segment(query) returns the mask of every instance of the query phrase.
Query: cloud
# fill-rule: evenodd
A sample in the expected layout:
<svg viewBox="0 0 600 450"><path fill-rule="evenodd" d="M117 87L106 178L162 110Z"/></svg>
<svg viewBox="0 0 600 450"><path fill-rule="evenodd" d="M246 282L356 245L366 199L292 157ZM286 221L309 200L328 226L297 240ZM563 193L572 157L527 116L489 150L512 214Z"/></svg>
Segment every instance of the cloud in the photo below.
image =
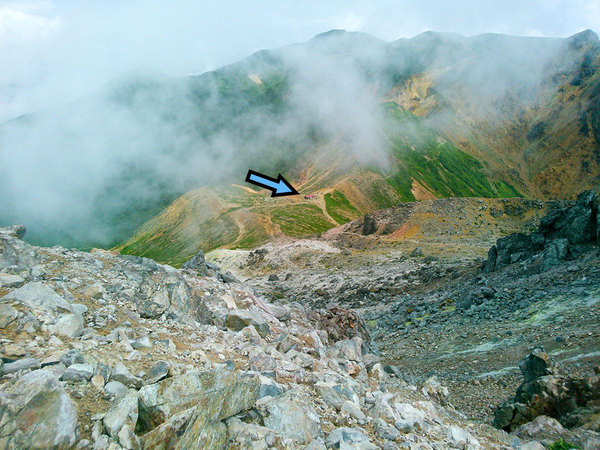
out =
<svg viewBox="0 0 600 450"><path fill-rule="evenodd" d="M61 18L52 14L54 9L51 3L45 2L38 3L13 3L6 5L0 7L0 48L15 47L22 47L33 44L51 35L57 31L61 24Z"/></svg>

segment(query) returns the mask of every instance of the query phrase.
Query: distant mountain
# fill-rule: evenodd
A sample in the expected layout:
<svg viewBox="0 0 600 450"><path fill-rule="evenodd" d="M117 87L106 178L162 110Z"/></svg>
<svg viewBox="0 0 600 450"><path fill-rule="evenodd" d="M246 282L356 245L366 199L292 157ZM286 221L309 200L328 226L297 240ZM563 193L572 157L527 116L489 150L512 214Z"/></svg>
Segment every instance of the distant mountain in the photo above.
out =
<svg viewBox="0 0 600 450"><path fill-rule="evenodd" d="M203 75L179 79L143 72L125 75L89 97L54 110L20 118L0 126L0 193L0 223L27 222L34 242L81 246L109 246L125 239L119 249L177 264L197 250L222 246L252 247L279 233L295 236L321 232L367 213L405 201L454 196L571 198L577 191L600 186L599 146L600 130L599 92L600 42L591 30L564 39L530 38L489 34L466 38L459 35L429 32L387 44L366 34L332 30L303 43L257 53L240 62ZM317 194L314 198L267 198L265 193L241 185L248 168L274 175L281 173L304 195Z"/></svg>

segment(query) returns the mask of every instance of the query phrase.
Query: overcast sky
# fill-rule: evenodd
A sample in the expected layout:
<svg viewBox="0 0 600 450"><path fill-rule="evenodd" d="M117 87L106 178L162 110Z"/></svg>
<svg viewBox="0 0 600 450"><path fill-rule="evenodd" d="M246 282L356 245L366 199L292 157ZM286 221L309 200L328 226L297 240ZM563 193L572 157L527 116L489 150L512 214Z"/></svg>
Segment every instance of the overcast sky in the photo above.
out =
<svg viewBox="0 0 600 450"><path fill-rule="evenodd" d="M103 0L0 1L0 121L77 98L88 93L119 74L140 67L153 68L175 76L200 73L240 59L262 48L271 48L308 39L317 34L335 28L366 32L388 41L412 36L427 30L456 32L468 36L486 32L496 32L509 34L565 37L585 29L600 30L600 0L470 0L460 1L434 0L360 1L356 0L304 1L267 0L263 1Z"/></svg>

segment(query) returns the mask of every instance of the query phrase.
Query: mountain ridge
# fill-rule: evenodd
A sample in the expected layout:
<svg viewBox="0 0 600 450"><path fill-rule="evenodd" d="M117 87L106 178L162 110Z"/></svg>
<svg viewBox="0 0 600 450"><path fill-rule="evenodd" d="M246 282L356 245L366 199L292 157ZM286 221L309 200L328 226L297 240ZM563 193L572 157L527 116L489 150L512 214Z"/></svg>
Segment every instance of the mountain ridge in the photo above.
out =
<svg viewBox="0 0 600 450"><path fill-rule="evenodd" d="M568 38L522 38L503 35L483 35L459 38L431 32L389 43L358 33L331 31L302 43L257 52L243 60L206 73L181 79L156 77L118 81L94 98L88 98L57 111L24 118L18 126L0 126L0 157L13 164L5 164L3 192L21 192L18 175L37 177L40 191L49 198L33 212L25 194L6 196L0 205L5 212L0 220L7 223L36 221L31 229L32 241L81 246L111 246L130 238L135 230L182 194L202 186L225 186L240 181L250 165L267 173L280 172L296 183L313 164L311 155L330 145L338 145L344 160L354 161L363 169L385 179L385 189L364 185L371 198L360 208L350 202L357 214L416 198L457 195L552 197L572 197L577 191L600 184L600 165L594 156L600 134L600 112L596 105L599 88L600 47L596 34L586 31ZM23 168L10 151L34 155L42 148L51 170ZM59 172L79 190L76 198L86 206L77 208L65 198L74 193L57 189ZM464 167L479 187L466 190L452 174ZM333 188L338 181L321 177L318 188ZM383 202L376 197L390 189L391 197ZM75 169L56 170L56 164ZM389 103L397 104L397 111L390 111ZM44 205L55 205L50 213Z"/></svg>

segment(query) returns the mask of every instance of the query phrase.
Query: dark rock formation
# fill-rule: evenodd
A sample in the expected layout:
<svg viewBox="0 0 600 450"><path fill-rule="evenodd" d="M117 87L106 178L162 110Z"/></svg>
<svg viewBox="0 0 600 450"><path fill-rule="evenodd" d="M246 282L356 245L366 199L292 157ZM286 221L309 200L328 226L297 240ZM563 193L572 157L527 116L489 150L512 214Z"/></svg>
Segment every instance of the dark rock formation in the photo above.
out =
<svg viewBox="0 0 600 450"><path fill-rule="evenodd" d="M597 418L600 411L600 378L597 374L582 378L577 378L561 375L557 365L543 349L538 347L519 364L522 373L525 381L519 386L514 399L504 402L495 410L494 426L512 432L520 426L533 420L539 416L547 416L555 418L566 428L583 427L596 431L600 431L600 422Z"/></svg>
<svg viewBox="0 0 600 450"><path fill-rule="evenodd" d="M542 218L537 231L529 235L517 233L498 239L496 245L491 248L488 253L488 258L483 267L484 271L488 273L514 263L527 260L537 255L541 255L544 267L550 267L561 261L575 256L581 252L581 246L598 241L598 195L591 191L585 191L579 195L576 202L573 206L554 211Z"/></svg>
<svg viewBox="0 0 600 450"><path fill-rule="evenodd" d="M207 270L205 258L203 253L200 249L193 257L187 261L182 265L182 269L186 269L194 271L201 275L206 275L206 268Z"/></svg>

